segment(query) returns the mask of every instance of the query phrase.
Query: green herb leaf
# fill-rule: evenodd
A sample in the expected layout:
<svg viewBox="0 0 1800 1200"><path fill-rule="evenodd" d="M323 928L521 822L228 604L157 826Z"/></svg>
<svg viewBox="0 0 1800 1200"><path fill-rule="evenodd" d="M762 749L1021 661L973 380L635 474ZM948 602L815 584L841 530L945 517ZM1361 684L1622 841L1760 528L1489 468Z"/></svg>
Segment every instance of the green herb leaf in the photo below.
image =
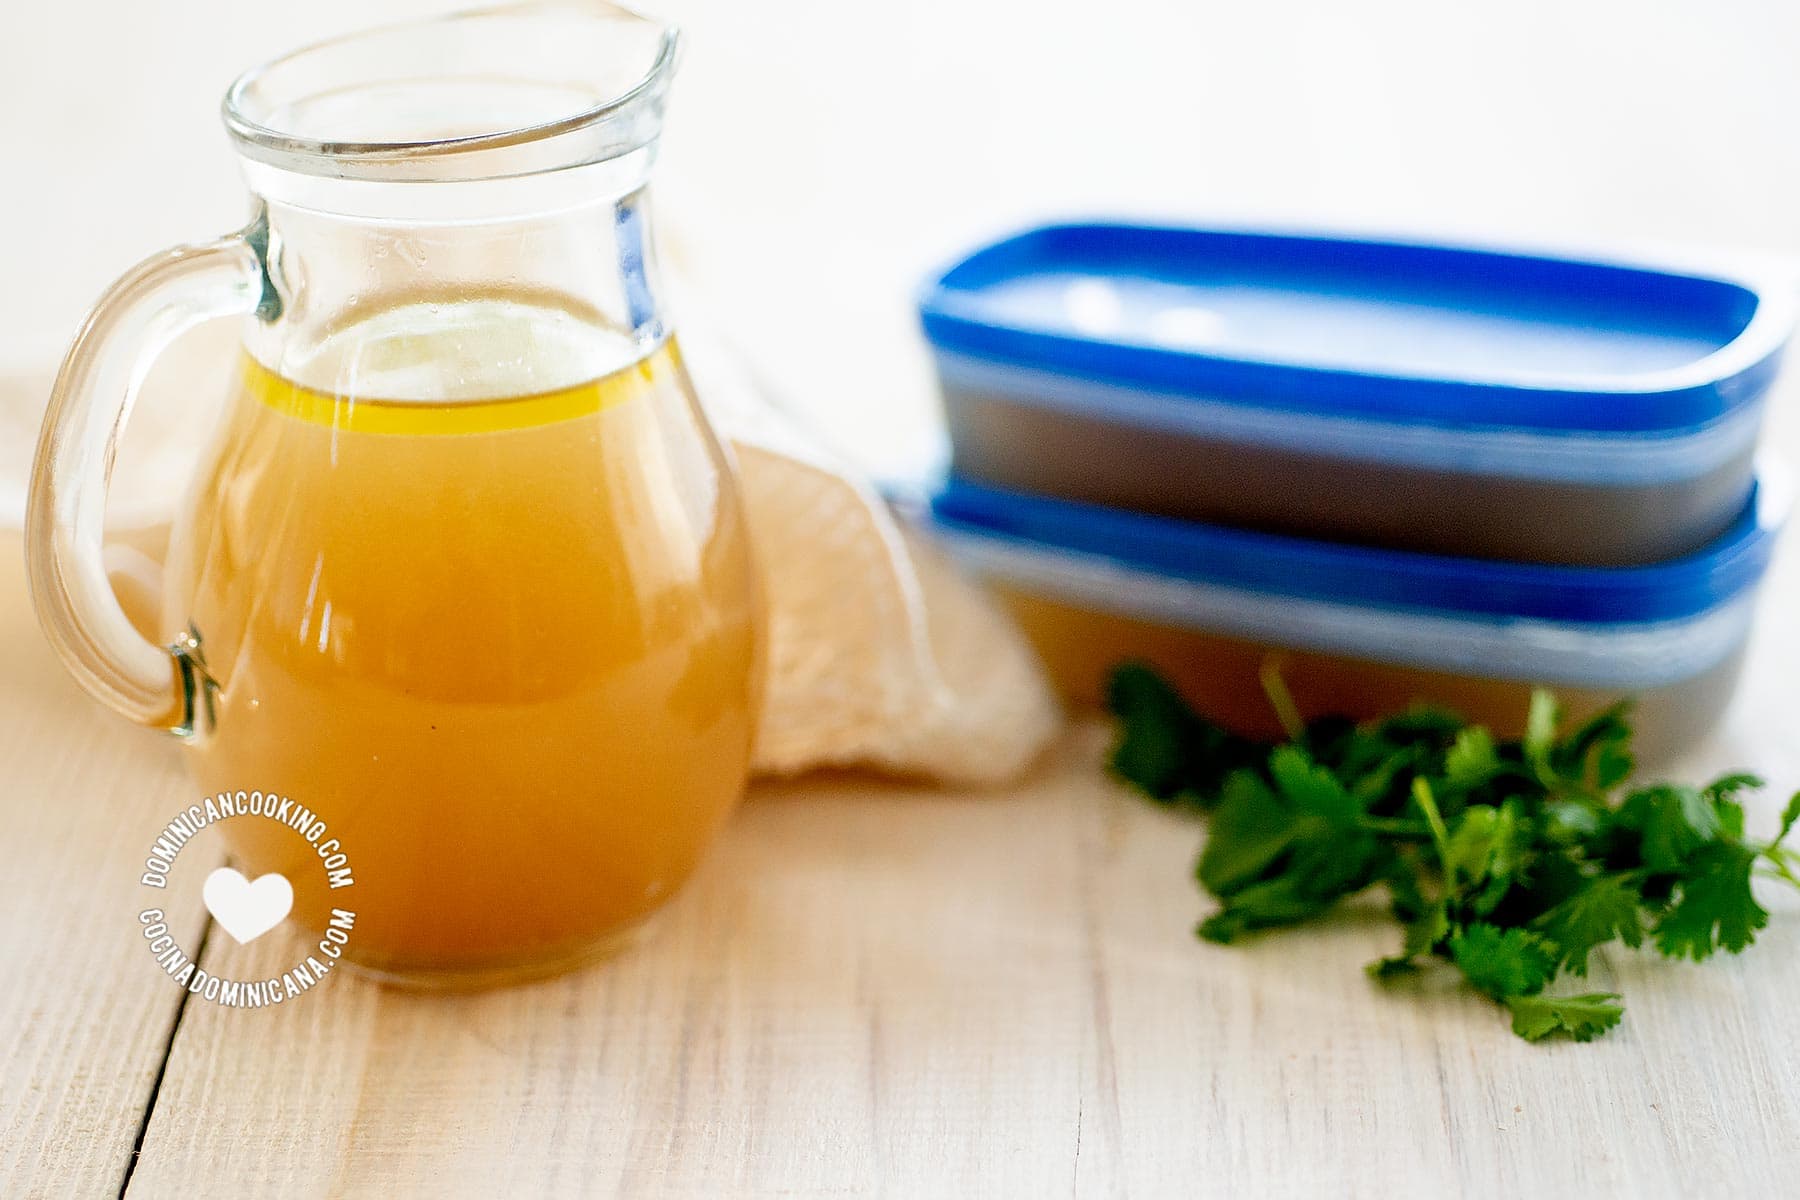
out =
<svg viewBox="0 0 1800 1200"><path fill-rule="evenodd" d="M1196 871L1202 885L1226 902L1224 910L1201 926L1201 937L1226 942L1249 930L1296 922L1316 915L1378 879L1383 864L1380 843L1358 825L1364 810L1329 771L1317 765L1298 747L1285 745L1269 756L1266 776L1238 770L1226 782L1220 806Z"/></svg>
<svg viewBox="0 0 1800 1200"><path fill-rule="evenodd" d="M1521 928L1502 929L1489 923L1474 923L1449 939L1450 956L1473 986L1497 1000L1530 995L1542 990L1555 974L1558 956L1557 947L1541 936Z"/></svg>
<svg viewBox="0 0 1800 1200"><path fill-rule="evenodd" d="M1615 827L1638 835L1638 861L1653 872L1671 872L1679 870L1690 855L1720 832L1719 808L1699 790L1691 787L1660 786L1636 792L1629 796L1616 814Z"/></svg>
<svg viewBox="0 0 1800 1200"><path fill-rule="evenodd" d="M1758 791L1766 785L1765 780L1754 774L1738 772L1725 775L1716 779L1702 790L1707 799L1716 802L1735 800L1738 795L1747 791Z"/></svg>
<svg viewBox="0 0 1800 1200"><path fill-rule="evenodd" d="M1771 846L1780 846L1785 840L1796 824L1800 822L1800 792L1796 792L1790 799L1782 814L1779 830L1772 842Z"/></svg>
<svg viewBox="0 0 1800 1200"><path fill-rule="evenodd" d="M1768 915L1751 892L1751 874L1757 855L1750 847L1719 841L1695 850L1682 878L1675 903L1657 923L1653 931L1657 947L1665 955L1703 961L1719 948L1735 954L1752 944L1756 931L1767 925Z"/></svg>
<svg viewBox="0 0 1800 1200"><path fill-rule="evenodd" d="M1496 753L1492 735L1483 727L1470 727L1457 731L1455 740L1444 761L1444 777L1448 783L1462 790L1472 790L1484 785L1502 773L1505 767Z"/></svg>
<svg viewBox="0 0 1800 1200"><path fill-rule="evenodd" d="M1233 770L1260 762L1268 750L1194 714L1178 692L1147 666L1131 664L1116 669L1108 684L1108 707L1117 716L1120 735L1109 760L1112 769L1119 777L1160 801L1187 799L1206 805Z"/></svg>
<svg viewBox="0 0 1800 1200"><path fill-rule="evenodd" d="M1261 877L1304 832L1302 815L1277 799L1271 790L1256 774L1240 770L1226 781L1223 799L1212 819L1211 831L1198 864L1198 876L1203 885L1216 896L1230 896Z"/></svg>
<svg viewBox="0 0 1800 1200"><path fill-rule="evenodd" d="M1578 1042L1587 1042L1616 1026L1622 1018L1623 1010L1616 993L1597 992L1560 997L1544 995L1516 996L1505 1001L1512 1015L1512 1029L1519 1037L1535 1042L1553 1033L1563 1033Z"/></svg>
<svg viewBox="0 0 1800 1200"><path fill-rule="evenodd" d="M1550 755L1555 772L1563 780L1600 793L1607 792L1621 784L1630 774L1634 765L1628 716L1631 704L1625 702L1610 707L1595 715L1557 743Z"/></svg>
<svg viewBox="0 0 1800 1200"><path fill-rule="evenodd" d="M1203 939L1223 944L1230 942L1249 931L1299 922L1320 915L1336 902L1337 895L1320 896L1302 876L1290 875L1259 882L1243 889L1231 897L1220 911L1202 922L1197 931Z"/></svg>
<svg viewBox="0 0 1800 1200"><path fill-rule="evenodd" d="M1145 667L1130 666L1119 669L1112 677L1109 689L1109 707L1120 719L1121 737L1112 754L1112 768L1123 778L1157 799L1171 799L1188 784L1195 758L1203 758L1208 751L1206 730L1176 693L1161 678Z"/></svg>
<svg viewBox="0 0 1800 1200"><path fill-rule="evenodd" d="M1597 878L1539 918L1534 925L1559 948L1562 967L1574 975L1586 976L1590 951L1618 939L1629 947L1638 947L1644 938L1640 913L1641 894L1628 875L1610 875Z"/></svg>
<svg viewBox="0 0 1800 1200"><path fill-rule="evenodd" d="M1510 801L1498 807L1478 806L1465 809L1447 838L1444 854L1444 868L1472 912L1484 916L1491 912L1519 877L1527 852L1526 831L1521 824L1518 805Z"/></svg>

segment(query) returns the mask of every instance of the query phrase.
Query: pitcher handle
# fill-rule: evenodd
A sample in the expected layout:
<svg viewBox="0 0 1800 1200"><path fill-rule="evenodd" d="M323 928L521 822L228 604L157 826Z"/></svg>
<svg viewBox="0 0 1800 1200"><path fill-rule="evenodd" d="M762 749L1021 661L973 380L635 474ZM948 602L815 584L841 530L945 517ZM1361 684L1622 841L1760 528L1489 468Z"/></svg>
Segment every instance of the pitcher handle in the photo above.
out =
<svg viewBox="0 0 1800 1200"><path fill-rule="evenodd" d="M56 380L36 450L25 521L28 576L39 623L68 669L91 694L134 721L185 736L192 733L207 701L208 682L197 639L192 633L164 648L139 635L115 596L102 560L104 510L119 438L152 360L179 335L207 319L273 308L275 295L265 274L266 225L260 222L209 244L177 247L143 261L118 279L99 300L76 336Z"/></svg>

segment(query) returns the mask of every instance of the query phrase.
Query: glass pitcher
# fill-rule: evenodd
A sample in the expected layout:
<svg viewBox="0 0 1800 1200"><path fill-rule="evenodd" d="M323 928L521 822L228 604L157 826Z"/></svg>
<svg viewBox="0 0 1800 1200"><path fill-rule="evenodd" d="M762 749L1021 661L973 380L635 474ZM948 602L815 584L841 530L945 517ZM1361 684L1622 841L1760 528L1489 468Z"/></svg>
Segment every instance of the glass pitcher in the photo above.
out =
<svg viewBox="0 0 1800 1200"><path fill-rule="evenodd" d="M760 678L757 594L735 480L698 407L658 297L645 192L677 49L674 30L604 3L560 2L481 11L376 30L304 49L240 77L222 108L256 204L241 232L151 258L113 285L82 328L58 377L34 468L27 524L31 582L42 625L71 671L92 693L132 719L176 733L204 795L251 788L290 797L323 819L354 861L357 919L347 958L380 975L413 983L482 984L561 970L622 944L688 877L745 787ZM102 516L114 446L149 358L187 326L242 313L244 351L234 394L170 536L160 645L136 632L108 585L101 557ZM244 873L286 875L300 923L322 928L332 905L312 845L273 822L234 818L221 826Z"/></svg>

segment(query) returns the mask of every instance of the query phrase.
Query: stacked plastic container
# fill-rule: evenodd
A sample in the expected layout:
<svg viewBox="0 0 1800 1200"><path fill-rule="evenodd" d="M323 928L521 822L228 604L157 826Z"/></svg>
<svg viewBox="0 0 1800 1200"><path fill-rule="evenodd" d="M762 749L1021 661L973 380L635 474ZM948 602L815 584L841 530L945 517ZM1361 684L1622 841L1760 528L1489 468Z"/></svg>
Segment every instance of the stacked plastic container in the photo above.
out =
<svg viewBox="0 0 1800 1200"><path fill-rule="evenodd" d="M1262 677L1276 669L1304 715L1374 716L1417 702L1443 703L1504 730L1519 727L1532 686L1551 686L1576 711L1635 696L1642 744L1653 753L1681 747L1718 717L1738 677L1758 588L1786 505L1786 483L1754 463L1764 403L1792 324L1784 288L1645 267L1412 244L1106 224L1039 227L975 251L930 283L920 307L936 358L953 445L952 471L925 518L955 554L996 586L1072 698L1096 701L1113 665L1131 658L1156 664L1207 714L1248 732L1275 732Z"/></svg>

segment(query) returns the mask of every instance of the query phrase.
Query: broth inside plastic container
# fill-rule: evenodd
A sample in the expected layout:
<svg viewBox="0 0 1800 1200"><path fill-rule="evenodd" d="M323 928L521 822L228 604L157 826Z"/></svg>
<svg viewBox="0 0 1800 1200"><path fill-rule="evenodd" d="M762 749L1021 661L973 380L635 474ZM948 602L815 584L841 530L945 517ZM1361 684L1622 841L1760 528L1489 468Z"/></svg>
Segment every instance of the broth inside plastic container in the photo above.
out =
<svg viewBox="0 0 1800 1200"><path fill-rule="evenodd" d="M1275 673L1305 719L1330 715L1369 720L1422 704L1451 709L1506 736L1520 733L1534 688L1548 687L1576 718L1626 698L1635 701L1640 753L1655 760L1680 751L1709 729L1727 705L1741 670L1757 592L1788 503L1787 480L1771 468L1726 534L1695 555L1641 568L1580 568L1461 559L1307 540L1200 524L951 481L931 501L929 524L959 562L989 583L1029 636L1061 691L1079 705L1098 705L1115 666L1145 662L1170 679L1202 714L1246 735L1272 737L1282 732L1266 688Z"/></svg>
<svg viewBox="0 0 1800 1200"><path fill-rule="evenodd" d="M1360 720L1379 718L1423 704L1446 708L1505 737L1522 736L1533 684L1524 680L1480 677L1245 640L1124 617L1000 586L996 591L1038 651L1060 692L1084 708L1103 706L1107 679L1119 664L1136 661L1154 667L1202 714L1237 732L1272 740L1286 736L1266 691L1266 675L1276 673L1305 719L1334 714ZM1640 691L1560 685L1553 689L1566 714L1576 722L1625 698L1634 701L1634 722L1639 752L1652 759L1667 759L1694 743L1712 727L1736 688L1745 653L1741 646L1714 665L1677 684Z"/></svg>

